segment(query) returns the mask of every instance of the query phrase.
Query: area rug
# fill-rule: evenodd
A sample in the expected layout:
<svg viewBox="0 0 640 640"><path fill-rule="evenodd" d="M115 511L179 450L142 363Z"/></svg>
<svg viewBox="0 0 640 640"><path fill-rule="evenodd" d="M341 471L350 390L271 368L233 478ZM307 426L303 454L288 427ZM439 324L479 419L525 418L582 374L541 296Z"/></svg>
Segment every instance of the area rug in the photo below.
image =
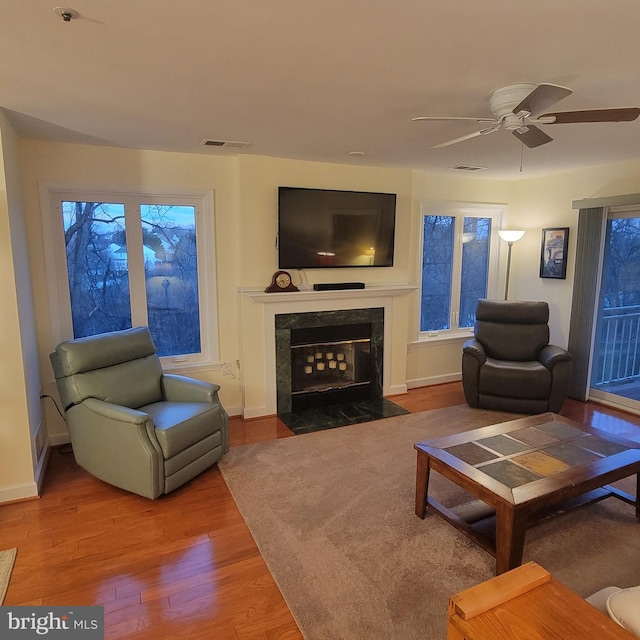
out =
<svg viewBox="0 0 640 640"><path fill-rule="evenodd" d="M433 513L422 520L414 515L415 465L414 442L512 419L520 416L460 406L401 416L232 449L219 463L222 474L267 564L306 640L398 640L434 640L446 637L446 613L449 596L495 575L495 559ZM538 525L527 533L524 561L536 561L583 597L611 584L622 587L640 584L640 534L633 507L612 498ZM451 507L468 499L465 493L435 473L430 488L438 499ZM625 489L633 493L634 482L626 482Z"/></svg>
<svg viewBox="0 0 640 640"><path fill-rule="evenodd" d="M17 552L16 548L8 550L0 551L0 605L2 605L8 587L11 574L14 564Z"/></svg>

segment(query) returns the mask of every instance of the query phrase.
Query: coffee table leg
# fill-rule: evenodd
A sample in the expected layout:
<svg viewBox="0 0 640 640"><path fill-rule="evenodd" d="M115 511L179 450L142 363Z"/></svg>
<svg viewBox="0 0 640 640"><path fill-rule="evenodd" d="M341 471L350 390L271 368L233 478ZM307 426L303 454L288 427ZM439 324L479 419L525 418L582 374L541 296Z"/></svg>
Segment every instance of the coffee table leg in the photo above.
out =
<svg viewBox="0 0 640 640"><path fill-rule="evenodd" d="M523 554L526 531L527 518L526 513L521 513L504 505L499 505L496 510L496 574L498 575L521 565Z"/></svg>
<svg viewBox="0 0 640 640"><path fill-rule="evenodd" d="M425 519L427 500L427 495L429 479L429 459L427 454L421 451L417 451L416 478L416 486L415 509L416 515L422 519Z"/></svg>

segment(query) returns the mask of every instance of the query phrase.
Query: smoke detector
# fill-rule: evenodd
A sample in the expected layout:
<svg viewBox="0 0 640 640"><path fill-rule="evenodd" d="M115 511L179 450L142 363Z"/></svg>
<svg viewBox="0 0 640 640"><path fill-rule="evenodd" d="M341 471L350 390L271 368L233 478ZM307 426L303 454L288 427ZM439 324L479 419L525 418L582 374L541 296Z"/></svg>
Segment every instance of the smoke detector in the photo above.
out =
<svg viewBox="0 0 640 640"><path fill-rule="evenodd" d="M73 19L77 19L79 17L79 13L75 10L71 8L57 7L52 11L58 16L62 18L64 22L69 22Z"/></svg>

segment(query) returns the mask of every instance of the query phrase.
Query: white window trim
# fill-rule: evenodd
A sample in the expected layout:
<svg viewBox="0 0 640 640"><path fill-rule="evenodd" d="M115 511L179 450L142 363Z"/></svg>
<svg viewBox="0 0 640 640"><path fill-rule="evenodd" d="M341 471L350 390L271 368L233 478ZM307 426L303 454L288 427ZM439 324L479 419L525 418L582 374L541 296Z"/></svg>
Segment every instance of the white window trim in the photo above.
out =
<svg viewBox="0 0 640 640"><path fill-rule="evenodd" d="M52 340L51 350L60 342L73 338L70 298L66 260L64 234L62 218L57 206L61 200L78 201L110 201L124 203L127 208L133 199L144 199L146 204L157 202L195 206L196 213L196 226L198 267L198 285L200 304L200 322L201 354L160 358L165 370L220 368L217 299L217 286L215 252L214 198L212 190L192 190L122 186L111 187L76 184L42 182L39 186L44 246L44 251ZM135 315L131 323L136 326Z"/></svg>
<svg viewBox="0 0 640 640"><path fill-rule="evenodd" d="M419 245L416 277L419 284L419 294L416 302L417 334L415 342L441 342L470 337L473 333L473 327L465 328L458 328L460 275L462 266L461 245L462 226L457 225L457 235L454 250L452 277L452 304L450 320L451 329L432 331L420 331L420 321L422 294L422 267L424 228L424 217L428 215L456 216L460 217L467 216L489 217L493 219L488 270L487 297L494 298L498 296L499 261L500 251L500 239L497 232L502 226L502 222L506 217L507 204L476 203L453 201L423 201L420 208L419 233Z"/></svg>

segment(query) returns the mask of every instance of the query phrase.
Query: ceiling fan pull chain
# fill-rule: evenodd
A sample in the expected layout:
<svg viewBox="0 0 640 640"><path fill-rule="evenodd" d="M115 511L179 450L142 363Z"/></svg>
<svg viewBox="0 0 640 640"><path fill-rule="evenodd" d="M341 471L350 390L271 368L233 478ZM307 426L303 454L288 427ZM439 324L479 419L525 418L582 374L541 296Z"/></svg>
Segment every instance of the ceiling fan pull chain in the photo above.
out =
<svg viewBox="0 0 640 640"><path fill-rule="evenodd" d="M521 142L521 149L520 168L520 173L524 172L523 171L523 164L524 148L525 144Z"/></svg>

